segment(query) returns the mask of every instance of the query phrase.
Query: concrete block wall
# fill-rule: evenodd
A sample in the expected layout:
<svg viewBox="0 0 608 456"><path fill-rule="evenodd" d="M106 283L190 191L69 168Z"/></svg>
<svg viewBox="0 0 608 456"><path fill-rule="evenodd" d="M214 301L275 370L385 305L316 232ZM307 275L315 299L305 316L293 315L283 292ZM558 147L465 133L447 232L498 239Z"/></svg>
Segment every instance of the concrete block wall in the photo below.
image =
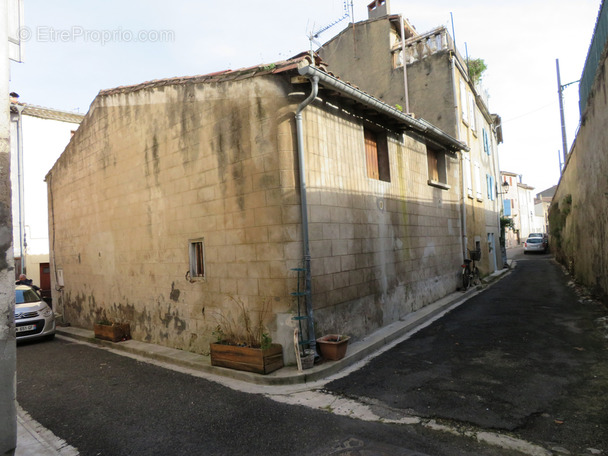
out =
<svg viewBox="0 0 608 456"><path fill-rule="evenodd" d="M329 115L316 104L305 110L305 125L308 177L308 193L315 321L318 333L345 332L354 337L360 337L378 328L395 321L456 289L461 260L458 160L448 157L448 179L451 189L443 190L429 185L426 145L418 139L388 132L390 183L367 177L363 123L347 115Z"/></svg>
<svg viewBox="0 0 608 456"><path fill-rule="evenodd" d="M54 267L63 269L65 288L56 294L67 322L89 328L101 317L131 322L133 338L202 353L208 351L218 312L236 308L231 295L256 309L267 303L272 314L291 311L290 283L295 282L288 269L300 258L299 200L294 190L292 126L288 117L282 119L285 96L282 85L261 77L228 84L186 84L98 96L78 133L49 174L48 180L55 244L53 250ZM204 238L206 279L190 282L186 276L189 266L188 240ZM269 330L277 337L277 322L270 317Z"/></svg>

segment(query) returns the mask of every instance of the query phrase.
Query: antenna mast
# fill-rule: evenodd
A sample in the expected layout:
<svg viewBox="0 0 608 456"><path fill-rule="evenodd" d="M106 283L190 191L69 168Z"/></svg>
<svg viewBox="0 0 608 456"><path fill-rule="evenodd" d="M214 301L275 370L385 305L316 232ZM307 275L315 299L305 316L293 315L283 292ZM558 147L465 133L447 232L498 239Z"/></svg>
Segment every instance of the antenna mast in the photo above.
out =
<svg viewBox="0 0 608 456"><path fill-rule="evenodd" d="M353 4L353 0L350 0L350 5L348 0L344 0L343 5L343 16L327 25L319 29L315 32L311 32L308 37L310 44L310 53L312 61L312 65L314 66L315 60L314 61L313 43L322 49L322 45L317 40L320 34L326 31L344 20L354 14ZM349 5L351 10L349 12Z"/></svg>

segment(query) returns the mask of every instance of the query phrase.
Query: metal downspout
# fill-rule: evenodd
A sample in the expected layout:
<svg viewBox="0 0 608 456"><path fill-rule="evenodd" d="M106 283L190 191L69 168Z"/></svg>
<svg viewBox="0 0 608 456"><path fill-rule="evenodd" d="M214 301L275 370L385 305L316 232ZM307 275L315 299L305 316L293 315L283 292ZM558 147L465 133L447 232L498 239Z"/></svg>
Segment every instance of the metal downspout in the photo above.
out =
<svg viewBox="0 0 608 456"><path fill-rule="evenodd" d="M468 249L467 224L466 203L467 193L465 173L465 167L464 152L461 152L461 158L462 184L461 186L462 200L461 210L462 214L462 251L464 259L468 258ZM459 121L458 100L456 78L456 73L454 60L454 56L453 52L450 56L450 64L452 77L455 118L456 130L455 132L457 140L460 140L460 126Z"/></svg>
<svg viewBox="0 0 608 456"><path fill-rule="evenodd" d="M404 93L405 113L410 113L409 104L408 83L406 66L407 66L406 58L405 43L405 33L404 20L402 15L399 15L401 34L402 61L403 66L404 80Z"/></svg>
<svg viewBox="0 0 608 456"><path fill-rule="evenodd" d="M18 213L19 233L20 263L20 274L26 273L26 255L24 242L25 222L24 170L23 153L23 139L22 116L23 106L15 105L17 112L17 150L18 185Z"/></svg>
<svg viewBox="0 0 608 456"><path fill-rule="evenodd" d="M308 216L306 187L303 131L302 112L316 97L318 93L318 86L319 78L315 76L310 77L312 88L310 95L298 106L295 114L299 173L301 204L302 230L305 277L305 297L308 325L308 338L310 348L316 351L316 345L314 328L312 300L311 283L311 269L310 264L311 260L309 242Z"/></svg>

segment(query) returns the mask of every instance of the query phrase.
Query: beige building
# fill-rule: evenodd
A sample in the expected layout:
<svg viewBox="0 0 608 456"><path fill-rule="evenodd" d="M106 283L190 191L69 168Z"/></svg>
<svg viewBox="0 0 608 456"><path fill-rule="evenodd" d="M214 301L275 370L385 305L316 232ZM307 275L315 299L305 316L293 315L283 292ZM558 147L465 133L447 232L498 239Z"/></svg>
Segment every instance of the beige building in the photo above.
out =
<svg viewBox="0 0 608 456"><path fill-rule="evenodd" d="M504 266L499 244L502 203L499 179L498 144L503 141L500 117L488 111L487 96L478 81L469 75L466 61L461 57L445 26L420 35L404 16L390 14L389 0L376 0L368 6L370 18L347 26L343 31L323 45L318 53L329 62L329 70L341 78L349 81L390 105L429 121L468 146L470 150L461 155L460 173L463 187L460 191L461 219L463 227L462 252L467 255L466 249L482 249L480 269L484 276ZM447 175L443 169L444 156L440 153L435 156L441 170L432 179L437 187L445 184Z"/></svg>
<svg viewBox="0 0 608 456"><path fill-rule="evenodd" d="M32 280L34 285L39 286L45 299L50 302L51 289L49 259L48 212L46 193L47 189L44 180L45 175L61 154L70 140L73 133L78 127L84 116L78 113L68 112L19 102L17 98L13 97L10 105L11 117L11 185L13 222L13 243L15 262L15 279L23 272Z"/></svg>
<svg viewBox="0 0 608 456"><path fill-rule="evenodd" d="M397 320L458 288L461 259L459 152L467 146L427 122L405 114L323 71L305 54L284 62L203 76L160 80L100 92L68 147L47 175L54 298L67 323L88 328L100 317L130 322L135 339L202 353L207 352L218 315L234 306L233 297L256 310L266 303L272 312L268 324L274 342L283 343L286 362L293 359L293 330L299 302L292 294L299 289L309 291L305 312L316 325L316 336L335 331L359 338ZM437 184L432 176L438 172L437 155L442 155L442 184ZM293 270L311 264L301 276Z"/></svg>
<svg viewBox="0 0 608 456"><path fill-rule="evenodd" d="M550 241L559 261L566 265L579 281L592 288L600 295L608 298L608 152L608 140L606 125L608 125L608 103L606 95L608 88L608 7L606 2L602 2L599 15L579 87L581 120L578 132L569 154L549 212Z"/></svg>

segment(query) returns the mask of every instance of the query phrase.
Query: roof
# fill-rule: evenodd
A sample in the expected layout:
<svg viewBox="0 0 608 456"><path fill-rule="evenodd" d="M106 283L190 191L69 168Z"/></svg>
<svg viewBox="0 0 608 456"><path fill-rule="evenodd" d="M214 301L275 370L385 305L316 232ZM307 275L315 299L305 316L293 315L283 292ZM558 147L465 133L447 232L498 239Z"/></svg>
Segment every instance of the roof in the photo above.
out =
<svg viewBox="0 0 608 456"><path fill-rule="evenodd" d="M269 64L254 66L237 70L227 70L203 75L153 80L134 85L124 86L100 91L98 97L136 92L140 90L177 85L236 81L264 75L278 74L290 71L304 76L303 68L309 69L308 77L314 74L322 78L319 84L333 101L338 101L347 106L356 105L373 119L381 119L379 123L399 132L408 131L423 135L428 139L452 151L463 150L468 150L468 147L422 119L415 119L411 116L403 113L359 89L348 82L342 81L326 70L326 66L320 57L316 54L312 55L308 52L303 52L289 59ZM313 55L315 61L313 66Z"/></svg>
<svg viewBox="0 0 608 456"><path fill-rule="evenodd" d="M11 103L11 112L21 112L22 115L44 119L51 120L61 121L69 123L75 123L80 124L84 117L84 114L60 110L34 105L18 103Z"/></svg>
<svg viewBox="0 0 608 456"><path fill-rule="evenodd" d="M257 76L281 73L292 70L297 70L298 64L303 61L311 62L312 59L309 52L303 52L287 60L266 64L262 64L236 70L225 70L203 75L170 78L147 81L139 84L124 86L103 90L99 92L98 96L103 96L134 92L145 89L176 85L198 83L227 82L250 78ZM315 64L324 67L323 63L319 57L315 55Z"/></svg>

